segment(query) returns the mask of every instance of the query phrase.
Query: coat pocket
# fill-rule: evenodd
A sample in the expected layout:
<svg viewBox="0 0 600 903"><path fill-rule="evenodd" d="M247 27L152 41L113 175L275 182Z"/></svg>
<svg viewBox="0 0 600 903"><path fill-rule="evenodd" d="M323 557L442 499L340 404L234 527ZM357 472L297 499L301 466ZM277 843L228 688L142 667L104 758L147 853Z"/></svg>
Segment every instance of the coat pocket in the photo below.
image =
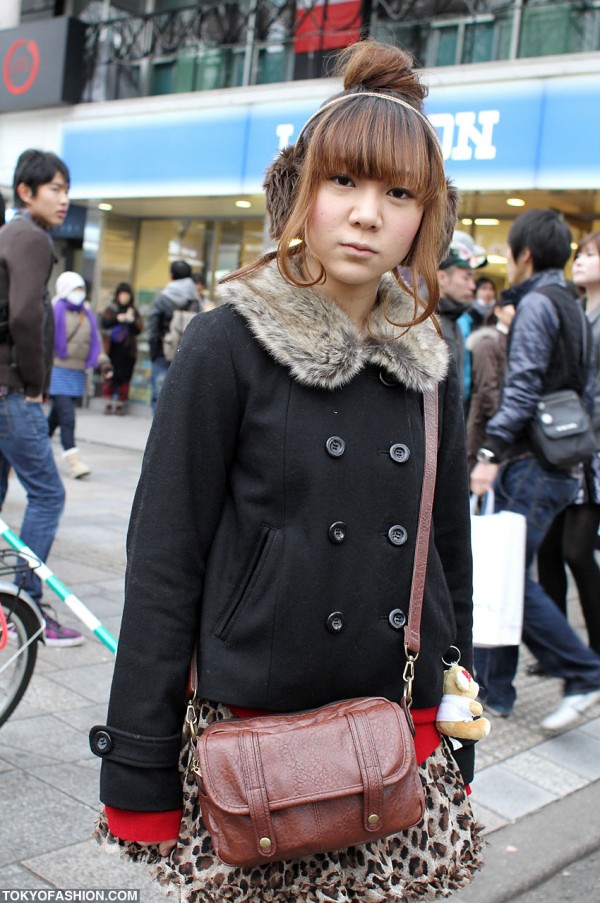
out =
<svg viewBox="0 0 600 903"><path fill-rule="evenodd" d="M246 605L251 601L260 583L266 563L278 533L277 529L268 525L264 524L241 578L237 584L230 602L218 620L213 631L215 636L222 640L227 640Z"/></svg>

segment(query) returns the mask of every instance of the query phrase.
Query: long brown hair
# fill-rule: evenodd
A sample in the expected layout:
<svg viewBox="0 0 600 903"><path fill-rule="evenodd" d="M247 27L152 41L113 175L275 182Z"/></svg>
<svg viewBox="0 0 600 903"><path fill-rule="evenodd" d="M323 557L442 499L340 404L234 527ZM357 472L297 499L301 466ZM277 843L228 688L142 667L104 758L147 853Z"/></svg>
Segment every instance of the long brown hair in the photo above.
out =
<svg viewBox="0 0 600 903"><path fill-rule="evenodd" d="M448 228L449 193L444 173L442 151L432 126L420 115L427 90L412 67L412 58L401 50L371 41L364 41L351 46L340 54L336 71L343 76L344 91L335 98L353 98L327 106L304 129L296 145L297 175L290 211L280 236L276 254L279 268L286 281L299 286L317 285L325 280L323 265L316 279L307 279L305 235L307 223L314 205L318 189L322 182L341 172L357 177L384 181L411 190L423 210L422 221L409 253L398 264L410 270L410 287L395 269L392 274L400 286L412 296L414 303L413 320L396 325L408 327L431 316L439 300L437 268L443 254ZM244 270L225 278L230 279L258 268L274 257L271 253ZM378 96L359 96L365 92L381 92L404 101L402 105ZM418 287L425 285L427 301L419 299Z"/></svg>

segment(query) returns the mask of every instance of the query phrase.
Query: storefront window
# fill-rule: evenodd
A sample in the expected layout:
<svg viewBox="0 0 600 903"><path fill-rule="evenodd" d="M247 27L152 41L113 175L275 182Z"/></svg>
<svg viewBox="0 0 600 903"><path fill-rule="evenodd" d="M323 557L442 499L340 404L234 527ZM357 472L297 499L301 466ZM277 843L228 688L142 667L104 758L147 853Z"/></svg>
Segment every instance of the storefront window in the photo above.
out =
<svg viewBox="0 0 600 903"><path fill-rule="evenodd" d="M214 297L217 282L230 272L254 261L263 253L263 219L230 221L190 219L142 219L108 215L105 220L98 257L101 271L97 308L99 315L112 299L118 283L123 281L132 284L137 305L146 325L153 299L170 280L169 266L174 259L185 259L190 265L193 272L204 275L209 295ZM150 364L146 331L138 338L138 357L130 392L131 400L149 403Z"/></svg>

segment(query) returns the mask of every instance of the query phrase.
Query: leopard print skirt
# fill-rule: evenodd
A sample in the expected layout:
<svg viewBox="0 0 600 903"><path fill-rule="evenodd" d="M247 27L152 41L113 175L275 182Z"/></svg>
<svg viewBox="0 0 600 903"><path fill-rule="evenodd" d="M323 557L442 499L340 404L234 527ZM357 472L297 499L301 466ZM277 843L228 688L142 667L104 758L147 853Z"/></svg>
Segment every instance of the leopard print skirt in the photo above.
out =
<svg viewBox="0 0 600 903"><path fill-rule="evenodd" d="M177 895L182 903L381 903L399 900L432 900L448 896L470 882L481 865L481 827L475 823L459 770L445 742L418 768L425 791L426 808L424 817L418 825L384 839L304 859L248 868L225 866L214 854L209 835L201 820L195 779L186 773L189 756L189 741L184 739L180 761L184 792L184 805L180 836L177 845L167 858L160 857L157 846L120 840L109 832L105 812L101 809L93 834L108 851L118 851L125 859L146 864L152 876L168 894ZM212 722L233 717L225 706L203 701L198 708L199 731Z"/></svg>

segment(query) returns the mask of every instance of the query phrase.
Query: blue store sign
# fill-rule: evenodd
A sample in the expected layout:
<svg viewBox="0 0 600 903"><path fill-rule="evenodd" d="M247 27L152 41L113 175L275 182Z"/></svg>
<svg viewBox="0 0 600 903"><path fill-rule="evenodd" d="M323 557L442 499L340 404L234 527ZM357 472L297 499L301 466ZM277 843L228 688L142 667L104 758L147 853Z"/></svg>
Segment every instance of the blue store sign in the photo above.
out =
<svg viewBox="0 0 600 903"><path fill-rule="evenodd" d="M125 122L117 117L64 126L62 154L73 172L75 197L211 196L261 193L264 172L278 149L293 141L320 101L238 105L225 109L134 117ZM600 100L600 76L577 76L551 79L535 79L473 86L432 87L426 110L441 139L447 171L460 188L474 190L556 188L600 188L600 165L596 151L600 138L600 122L595 114ZM323 100L330 92L330 85L324 84Z"/></svg>

